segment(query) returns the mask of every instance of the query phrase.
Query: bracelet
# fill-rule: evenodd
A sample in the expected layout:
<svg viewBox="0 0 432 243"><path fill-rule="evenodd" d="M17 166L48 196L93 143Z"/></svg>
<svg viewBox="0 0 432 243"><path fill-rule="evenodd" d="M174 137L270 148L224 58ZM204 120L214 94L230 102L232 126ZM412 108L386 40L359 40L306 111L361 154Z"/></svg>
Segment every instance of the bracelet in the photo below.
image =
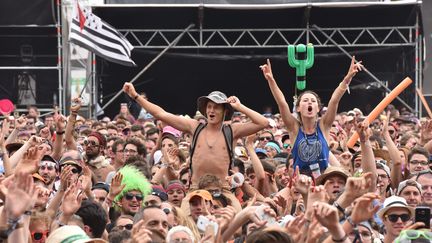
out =
<svg viewBox="0 0 432 243"><path fill-rule="evenodd" d="M337 240L332 237L332 241L335 242L343 242L348 238L348 234L345 233L344 237L341 239Z"/></svg>
<svg viewBox="0 0 432 243"><path fill-rule="evenodd" d="M351 217L347 217L346 221L353 227L351 228L355 228L357 225L353 222Z"/></svg>
<svg viewBox="0 0 432 243"><path fill-rule="evenodd" d="M334 202L333 205L334 206L344 215L345 215L345 209L340 206L337 202Z"/></svg>
<svg viewBox="0 0 432 243"><path fill-rule="evenodd" d="M56 131L56 134L58 135L62 135L66 132L64 131Z"/></svg>
<svg viewBox="0 0 432 243"><path fill-rule="evenodd" d="M140 95L138 94L132 99L137 100Z"/></svg>

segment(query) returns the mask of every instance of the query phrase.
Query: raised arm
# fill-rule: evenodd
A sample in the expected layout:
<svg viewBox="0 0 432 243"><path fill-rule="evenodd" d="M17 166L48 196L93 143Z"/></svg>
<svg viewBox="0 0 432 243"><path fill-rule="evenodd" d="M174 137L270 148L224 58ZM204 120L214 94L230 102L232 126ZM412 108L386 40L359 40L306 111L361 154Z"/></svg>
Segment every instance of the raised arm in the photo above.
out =
<svg viewBox="0 0 432 243"><path fill-rule="evenodd" d="M138 94L134 87L132 83L126 82L123 87L123 91L127 94L149 113L155 117L155 118L160 120L169 125L179 130L193 134L193 133L199 122L193 119L183 117L175 115L171 113L165 111L164 109L157 105L152 103Z"/></svg>
<svg viewBox="0 0 432 243"><path fill-rule="evenodd" d="M359 134L360 140L361 152L362 158L361 165L364 173L371 172L371 177L373 182L376 182L377 178L377 173L375 159L375 155L374 157L372 146L369 139L372 132L371 131L367 122L364 122L360 124L357 124L357 133ZM372 183L370 189L369 187L369 192L375 192L376 188L376 183Z"/></svg>
<svg viewBox="0 0 432 243"><path fill-rule="evenodd" d="M255 152L254 146L253 144L255 136L251 135L246 138L246 142L245 145L251 161L253 170L254 170L256 178L256 183L255 185L258 190L261 194L266 196L267 193L262 191L264 187L265 179L265 171L262 164L260 160Z"/></svg>
<svg viewBox="0 0 432 243"><path fill-rule="evenodd" d="M391 186L393 189L397 188L399 184L402 180L402 160L399 154L399 151L396 145L391 137L389 132L388 130L388 126L390 118L390 112L387 113L387 118L384 122L383 127L383 135L385 139L387 148L391 159L393 163L387 162L392 165L391 170L390 176L391 182Z"/></svg>
<svg viewBox="0 0 432 243"><path fill-rule="evenodd" d="M27 124L27 120L25 116L23 115L18 118L15 119L15 125L13 130L9 135L5 143L6 144L13 143L15 142L19 131L21 131L25 130L26 124Z"/></svg>
<svg viewBox="0 0 432 243"><path fill-rule="evenodd" d="M81 101L79 98L75 98L72 100L72 104L70 108L71 113L69 115L66 127L65 136L64 134L67 149L70 150L78 150L76 142L73 136L73 132L75 124L79 109L81 108Z"/></svg>
<svg viewBox="0 0 432 243"><path fill-rule="evenodd" d="M268 82L269 87L276 102L282 118L289 131L297 131L298 123L298 122L291 112L288 104L283 93L278 86L274 78L272 71L271 64L269 59L267 59L267 64L265 64L261 66L260 67L264 75L264 76Z"/></svg>
<svg viewBox="0 0 432 243"><path fill-rule="evenodd" d="M230 96L227 100L234 109L246 115L252 121L245 123L238 123L233 125L233 135L235 139L240 138L254 134L263 129L267 127L269 123L267 119L263 116L257 112L251 109L240 103L239 99L234 96Z"/></svg>
<svg viewBox="0 0 432 243"><path fill-rule="evenodd" d="M330 129L333 122L335 118L337 111L339 102L343 95L347 89L352 79L357 73L358 72L362 70L363 66L361 63L361 61L356 63L355 58L353 55L350 67L346 76L345 76L343 80L335 90L332 95L328 105L328 108L322 119L322 127L326 132Z"/></svg>
<svg viewBox="0 0 432 243"><path fill-rule="evenodd" d="M58 114L55 116L56 128L56 135L54 143L52 157L56 160L60 160L63 150L63 141L65 130L65 119L63 115Z"/></svg>

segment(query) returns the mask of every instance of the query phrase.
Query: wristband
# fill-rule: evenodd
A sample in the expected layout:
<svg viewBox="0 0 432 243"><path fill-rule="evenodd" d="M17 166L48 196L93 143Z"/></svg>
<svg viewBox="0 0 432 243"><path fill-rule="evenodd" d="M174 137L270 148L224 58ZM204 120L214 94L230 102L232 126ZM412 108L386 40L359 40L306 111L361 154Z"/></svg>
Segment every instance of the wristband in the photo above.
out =
<svg viewBox="0 0 432 243"><path fill-rule="evenodd" d="M140 95L138 94L132 99L137 100Z"/></svg>
<svg viewBox="0 0 432 243"><path fill-rule="evenodd" d="M344 237L341 239L337 240L332 237L332 241L335 242L339 243L337 242L343 242L348 238L348 234L345 233Z"/></svg>
<svg viewBox="0 0 432 243"><path fill-rule="evenodd" d="M333 204L341 213L345 215L345 209L340 206L337 202L334 202Z"/></svg>
<svg viewBox="0 0 432 243"><path fill-rule="evenodd" d="M56 131L56 134L58 135L62 135L66 132L64 131Z"/></svg>

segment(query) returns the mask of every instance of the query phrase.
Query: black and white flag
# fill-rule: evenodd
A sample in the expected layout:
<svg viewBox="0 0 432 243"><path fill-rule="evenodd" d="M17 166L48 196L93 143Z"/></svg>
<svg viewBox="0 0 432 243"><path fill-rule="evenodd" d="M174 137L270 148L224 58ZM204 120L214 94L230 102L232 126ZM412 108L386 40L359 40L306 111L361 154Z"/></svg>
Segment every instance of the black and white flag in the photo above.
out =
<svg viewBox="0 0 432 243"><path fill-rule="evenodd" d="M81 8L78 1L74 7L74 8L69 37L70 42L78 45L109 61L128 66L135 66L135 62L130 58L133 47L125 37L121 35L118 31L100 18L92 13L90 9Z"/></svg>

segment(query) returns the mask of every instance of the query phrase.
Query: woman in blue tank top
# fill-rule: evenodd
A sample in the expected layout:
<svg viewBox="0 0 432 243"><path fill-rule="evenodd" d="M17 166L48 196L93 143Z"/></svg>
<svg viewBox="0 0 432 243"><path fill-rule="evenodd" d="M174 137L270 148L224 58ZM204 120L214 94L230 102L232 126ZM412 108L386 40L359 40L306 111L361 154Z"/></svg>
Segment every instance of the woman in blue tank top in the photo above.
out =
<svg viewBox="0 0 432 243"><path fill-rule="evenodd" d="M262 70L277 104L283 120L287 128L291 141L295 141L292 151L294 159L294 168L299 167L301 173L311 175L316 178L328 167L329 150L328 143L329 133L337 112L338 104L356 73L362 70L363 66L360 62L355 63L355 57L352 57L351 65L346 76L333 93L329 102L327 111L320 120L318 116L321 106L321 102L319 97L314 91L306 91L300 94L297 99L295 105L295 109L298 115L298 120L291 112L289 106L285 99L284 95L278 86L273 76L270 61L260 67Z"/></svg>

